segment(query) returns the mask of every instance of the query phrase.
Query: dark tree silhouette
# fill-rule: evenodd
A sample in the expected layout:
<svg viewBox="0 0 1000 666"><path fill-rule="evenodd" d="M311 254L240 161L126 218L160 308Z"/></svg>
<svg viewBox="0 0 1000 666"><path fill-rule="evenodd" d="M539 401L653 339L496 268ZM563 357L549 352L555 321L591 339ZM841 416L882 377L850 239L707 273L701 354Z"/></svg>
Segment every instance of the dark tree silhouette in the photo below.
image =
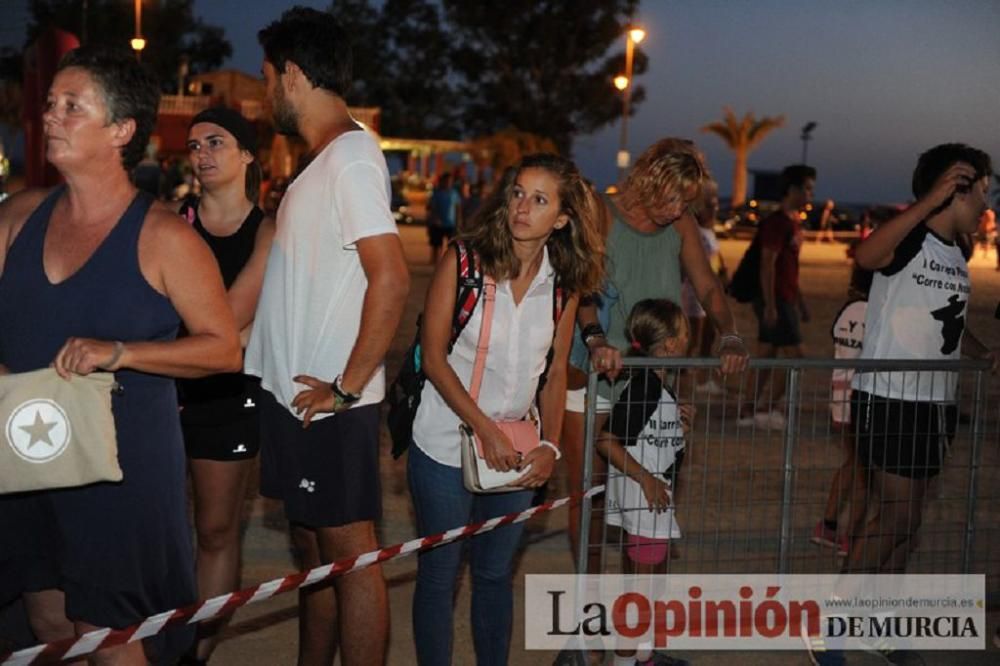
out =
<svg viewBox="0 0 1000 666"><path fill-rule="evenodd" d="M162 0L158 2L143 2L142 32L147 44L141 57L157 75L165 92L176 92L180 66L183 58L187 59L189 73L196 74L218 68L232 52L231 46L224 36L224 28L207 25L195 17L193 11L194 0ZM32 0L30 7L32 22L29 26L27 43L31 42L46 25L52 25L77 35L84 44L104 44L128 47L134 32L134 3L120 0L88 0L85 8L83 0Z"/></svg>
<svg viewBox="0 0 1000 666"><path fill-rule="evenodd" d="M381 129L384 134L394 136L416 136L430 138L453 138L460 134L456 111L450 63L450 45L448 36L442 27L438 4L427 0L386 0L378 9L368 0L336 0L330 9L351 37L354 54L354 85L347 97L348 103L358 106L377 106L381 108Z"/></svg>
<svg viewBox="0 0 1000 666"><path fill-rule="evenodd" d="M612 86L613 78L624 71L624 35L638 5L638 0L506 0L502 2L466 2L462 0L442 0L453 45L452 68L460 75L459 96L463 126L474 134L491 133L509 126L551 139L562 152L569 154L574 136L592 132L621 117L621 96ZM645 72L649 61L638 47L634 55L633 78ZM631 110L633 114L645 97L642 86L632 88ZM607 54L616 45L620 50Z"/></svg>
<svg viewBox="0 0 1000 666"><path fill-rule="evenodd" d="M382 127L386 134L443 137L492 135L502 131L527 132L553 141L560 151L569 153L575 135L589 133L621 117L621 96L612 86L612 78L624 70L624 32L638 5L638 0L506 0L502 2L468 2L461 0L387 0L382 4L364 0L336 0L330 8L354 38L356 87L347 100L353 104L370 104L382 107ZM645 72L648 58L637 48L633 66L634 76ZM645 97L639 85L632 92L632 113Z"/></svg>

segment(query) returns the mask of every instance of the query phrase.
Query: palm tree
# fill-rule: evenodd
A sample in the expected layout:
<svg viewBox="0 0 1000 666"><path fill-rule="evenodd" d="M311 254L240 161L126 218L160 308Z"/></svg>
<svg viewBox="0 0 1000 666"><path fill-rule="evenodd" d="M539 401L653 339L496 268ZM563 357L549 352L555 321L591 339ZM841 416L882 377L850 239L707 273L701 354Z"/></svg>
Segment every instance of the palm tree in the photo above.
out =
<svg viewBox="0 0 1000 666"><path fill-rule="evenodd" d="M704 125L700 131L713 133L720 137L735 154L735 159L732 198L731 204L733 208L743 205L746 199L747 181L747 161L749 153L758 146L771 130L782 126L785 120L784 116L755 118L750 111L739 121L729 107L724 107L724 120Z"/></svg>

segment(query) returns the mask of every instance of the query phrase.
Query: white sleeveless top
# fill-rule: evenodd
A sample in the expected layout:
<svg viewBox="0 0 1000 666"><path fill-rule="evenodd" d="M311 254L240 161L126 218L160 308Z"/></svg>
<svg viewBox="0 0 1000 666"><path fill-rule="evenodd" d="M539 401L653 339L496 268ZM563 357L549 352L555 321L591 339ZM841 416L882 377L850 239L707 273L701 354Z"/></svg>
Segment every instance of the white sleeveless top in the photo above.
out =
<svg viewBox="0 0 1000 666"><path fill-rule="evenodd" d="M519 305L515 305L509 281L498 282L491 333L478 405L493 420L517 420L525 417L534 403L539 380L545 369L546 359L554 334L553 311L555 275L549 261L546 247L540 268ZM431 382L426 381L413 427L413 442L426 454L439 463L452 467L461 467L459 417L447 404ZM448 361L467 390L470 386L478 339L482 323L482 296L448 357Z"/></svg>

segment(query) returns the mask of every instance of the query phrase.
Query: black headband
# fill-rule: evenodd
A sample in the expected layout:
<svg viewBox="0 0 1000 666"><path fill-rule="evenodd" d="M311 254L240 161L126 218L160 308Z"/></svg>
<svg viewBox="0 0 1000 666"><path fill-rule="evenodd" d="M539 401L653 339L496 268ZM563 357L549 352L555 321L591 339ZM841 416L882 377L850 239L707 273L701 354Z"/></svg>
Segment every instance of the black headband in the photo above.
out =
<svg viewBox="0 0 1000 666"><path fill-rule="evenodd" d="M223 128L235 137L240 146L248 151L256 157L257 147L257 136L255 128L237 111L224 107L213 107L204 110L194 116L188 129L199 123L213 123Z"/></svg>

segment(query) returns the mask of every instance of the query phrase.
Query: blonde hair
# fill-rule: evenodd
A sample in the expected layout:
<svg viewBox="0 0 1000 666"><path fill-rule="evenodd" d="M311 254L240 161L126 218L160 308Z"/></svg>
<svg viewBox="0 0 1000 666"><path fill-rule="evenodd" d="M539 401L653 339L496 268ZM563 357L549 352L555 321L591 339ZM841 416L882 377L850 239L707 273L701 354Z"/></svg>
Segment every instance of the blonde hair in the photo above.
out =
<svg viewBox="0 0 1000 666"><path fill-rule="evenodd" d="M571 293L586 294L598 291L604 279L604 240L599 228L603 205L593 190L582 177L572 161L553 154L540 153L527 156L505 172L499 185L471 219L466 221L459 229L459 238L465 241L480 255L483 271L497 280L512 279L520 273L520 263L513 251L513 240L509 224L509 211L518 174L524 169L539 168L550 172L557 180L560 214L568 215L569 223L552 232L546 243L550 262L564 289Z"/></svg>
<svg viewBox="0 0 1000 666"><path fill-rule="evenodd" d="M634 304L626 323L626 337L630 345L629 356L648 356L653 349L661 346L668 340L679 336L683 330L689 330L689 322L681 307L669 299L644 299Z"/></svg>
<svg viewBox="0 0 1000 666"><path fill-rule="evenodd" d="M695 200L699 195L702 181L707 173L702 156L692 141L678 138L665 138L658 141L644 151L628 174L622 188L641 205L647 208L656 208L663 198L665 192L675 192L681 194L688 201Z"/></svg>

